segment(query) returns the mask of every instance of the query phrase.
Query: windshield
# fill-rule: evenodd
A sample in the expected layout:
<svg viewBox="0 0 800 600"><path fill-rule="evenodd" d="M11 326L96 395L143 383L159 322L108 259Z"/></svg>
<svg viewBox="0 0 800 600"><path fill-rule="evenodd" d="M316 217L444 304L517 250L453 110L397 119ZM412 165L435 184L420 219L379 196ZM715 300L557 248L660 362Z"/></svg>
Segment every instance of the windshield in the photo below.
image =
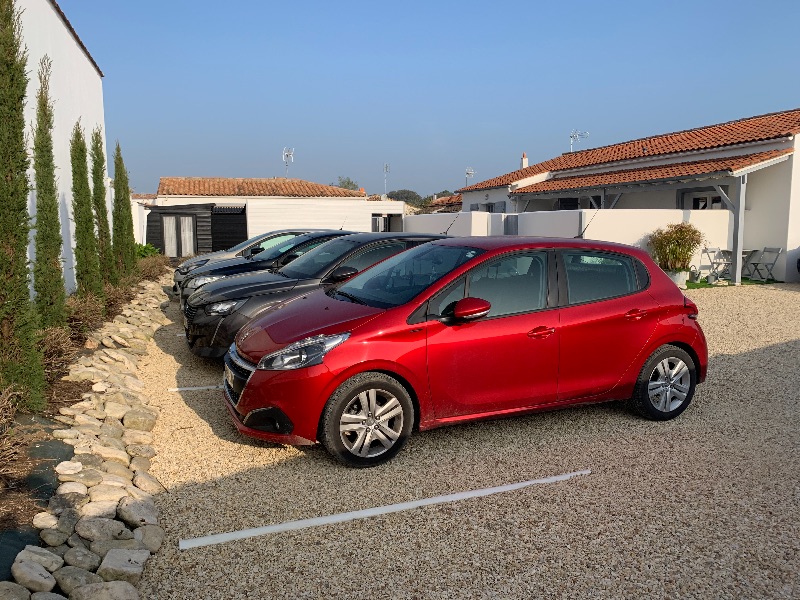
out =
<svg viewBox="0 0 800 600"><path fill-rule="evenodd" d="M267 261L276 259L298 246L313 238L307 235L291 236L288 240L283 240L275 246L267 248L251 257L253 261Z"/></svg>
<svg viewBox="0 0 800 600"><path fill-rule="evenodd" d="M443 276L480 254L484 250L468 247L444 246L429 243L396 255L359 275L349 280L331 293L343 293L351 300L378 308L390 308L402 305L414 298Z"/></svg>
<svg viewBox="0 0 800 600"><path fill-rule="evenodd" d="M356 246L356 242L340 238L323 244L307 252L279 270L284 276L295 279L311 279L321 277L329 268L333 264L353 250Z"/></svg>

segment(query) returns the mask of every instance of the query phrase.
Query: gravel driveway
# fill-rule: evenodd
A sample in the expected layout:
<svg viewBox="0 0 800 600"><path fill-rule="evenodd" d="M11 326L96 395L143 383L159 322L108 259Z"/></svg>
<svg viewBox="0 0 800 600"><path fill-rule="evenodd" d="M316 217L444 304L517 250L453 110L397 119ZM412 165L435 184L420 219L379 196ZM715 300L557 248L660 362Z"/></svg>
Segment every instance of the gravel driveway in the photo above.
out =
<svg viewBox="0 0 800 600"><path fill-rule="evenodd" d="M668 423L646 422L613 403L417 433L394 461L375 469L351 470L334 463L321 448L282 447L240 437L228 420L220 390L171 393L166 388L220 384L221 364L196 358L187 350L175 302L167 313L175 322L156 333L157 348L141 361L139 374L161 415L154 431L158 454L151 471L169 490L157 498L167 538L161 551L148 562L140 587L142 598L519 598L552 597L761 598L800 598L800 436L798 432L800 333L800 284L693 290L687 294L698 304L711 355L709 377L684 415ZM592 473L568 481L346 523L260 537L179 552L178 540L556 475L583 469Z"/></svg>

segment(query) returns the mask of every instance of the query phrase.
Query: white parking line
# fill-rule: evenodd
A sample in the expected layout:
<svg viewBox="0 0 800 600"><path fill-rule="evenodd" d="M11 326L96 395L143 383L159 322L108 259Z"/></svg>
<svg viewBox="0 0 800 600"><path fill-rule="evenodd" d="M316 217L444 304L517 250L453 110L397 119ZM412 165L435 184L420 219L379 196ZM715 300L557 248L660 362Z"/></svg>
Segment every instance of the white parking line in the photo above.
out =
<svg viewBox="0 0 800 600"><path fill-rule="evenodd" d="M219 544L269 534L290 531L372 517L431 505L447 503L521 489L530 486L564 481L580 475L589 475L591 471L586 469L579 471L511 484L444 495L413 501L313 518L291 521L284 523L182 540L179 541L179 549L183 550Z"/></svg>
<svg viewBox="0 0 800 600"><path fill-rule="evenodd" d="M176 337L186 337L186 333L185 332L183 333L178 333L177 332Z"/></svg>
<svg viewBox="0 0 800 600"><path fill-rule="evenodd" d="M213 386L186 387L176 388L168 388L167 392L168 391L172 392L191 391L214 390L223 389L223 385L215 385Z"/></svg>

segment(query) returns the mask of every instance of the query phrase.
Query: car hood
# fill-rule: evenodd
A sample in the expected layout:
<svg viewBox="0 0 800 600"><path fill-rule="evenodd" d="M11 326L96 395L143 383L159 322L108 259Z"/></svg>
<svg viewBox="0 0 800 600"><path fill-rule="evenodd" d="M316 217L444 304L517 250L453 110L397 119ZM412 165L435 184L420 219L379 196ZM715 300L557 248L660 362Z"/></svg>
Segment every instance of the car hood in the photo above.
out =
<svg viewBox="0 0 800 600"><path fill-rule="evenodd" d="M276 305L260 314L242 328L236 338L237 353L255 364L264 356L281 349L293 343L312 336L332 334L353 330L385 312L385 310L329 297L325 290L319 289Z"/></svg>
<svg viewBox="0 0 800 600"><path fill-rule="evenodd" d="M259 295L290 291L297 286L300 280L287 278L280 275L259 271L259 272L227 277L203 286L188 298L189 305L198 306L225 300L244 298Z"/></svg>
<svg viewBox="0 0 800 600"><path fill-rule="evenodd" d="M251 260L241 257L233 257L229 258L221 257L218 259L211 260L206 264L192 270L190 273L191 278L207 275L214 275L216 270L223 270L230 267L239 267L245 265L253 264Z"/></svg>

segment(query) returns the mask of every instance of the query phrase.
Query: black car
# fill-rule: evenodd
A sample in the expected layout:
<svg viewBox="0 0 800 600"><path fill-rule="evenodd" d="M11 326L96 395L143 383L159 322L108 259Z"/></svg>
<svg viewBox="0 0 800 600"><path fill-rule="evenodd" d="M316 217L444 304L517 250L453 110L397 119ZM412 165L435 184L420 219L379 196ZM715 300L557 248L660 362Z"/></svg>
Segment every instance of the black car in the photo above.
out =
<svg viewBox="0 0 800 600"><path fill-rule="evenodd" d="M283 241L258 253L243 257L238 257L220 261L216 261L192 270L179 288L181 307L185 307L185 299L199 288L212 282L229 276L258 271L273 271L287 264L299 256L320 245L335 238L355 233L350 231L332 230L318 230L294 235L287 235Z"/></svg>
<svg viewBox="0 0 800 600"><path fill-rule="evenodd" d="M228 249L202 254L183 261L175 270L173 280L174 280L173 291L177 293L190 272L211 262L215 262L238 257L248 257L296 236L320 230L316 229L286 229L262 233L246 240Z"/></svg>
<svg viewBox="0 0 800 600"><path fill-rule="evenodd" d="M184 311L184 323L187 341L193 353L206 357L223 357L240 328L254 316L270 306L312 290L338 283L389 257L405 250L446 236L409 233L361 233L338 238L318 247L272 273L262 272L231 277L206 285L188 298Z"/></svg>

